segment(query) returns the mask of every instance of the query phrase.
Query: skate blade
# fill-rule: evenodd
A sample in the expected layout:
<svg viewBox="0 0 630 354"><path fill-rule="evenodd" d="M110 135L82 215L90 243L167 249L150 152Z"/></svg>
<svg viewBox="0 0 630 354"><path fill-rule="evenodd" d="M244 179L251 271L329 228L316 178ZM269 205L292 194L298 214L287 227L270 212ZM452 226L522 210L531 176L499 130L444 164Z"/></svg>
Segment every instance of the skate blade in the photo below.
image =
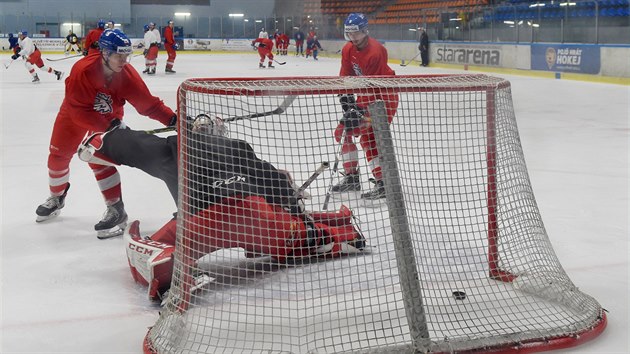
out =
<svg viewBox="0 0 630 354"><path fill-rule="evenodd" d="M40 216L38 215L36 219L36 222L40 223L54 218L58 216L60 214L60 210L59 209L46 216Z"/></svg>
<svg viewBox="0 0 630 354"><path fill-rule="evenodd" d="M126 222L121 224L120 224L113 228L106 230L101 230L97 231L97 238L103 240L121 236L124 234L127 224Z"/></svg>

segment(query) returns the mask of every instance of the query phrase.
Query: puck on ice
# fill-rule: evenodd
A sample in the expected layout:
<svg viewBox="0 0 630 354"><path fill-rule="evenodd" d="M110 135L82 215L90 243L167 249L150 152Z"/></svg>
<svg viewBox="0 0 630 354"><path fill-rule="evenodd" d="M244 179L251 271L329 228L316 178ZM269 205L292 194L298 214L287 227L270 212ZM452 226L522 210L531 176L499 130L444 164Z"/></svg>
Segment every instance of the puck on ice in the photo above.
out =
<svg viewBox="0 0 630 354"><path fill-rule="evenodd" d="M457 300L464 300L466 297L466 293L462 291L453 291L452 293L453 297Z"/></svg>

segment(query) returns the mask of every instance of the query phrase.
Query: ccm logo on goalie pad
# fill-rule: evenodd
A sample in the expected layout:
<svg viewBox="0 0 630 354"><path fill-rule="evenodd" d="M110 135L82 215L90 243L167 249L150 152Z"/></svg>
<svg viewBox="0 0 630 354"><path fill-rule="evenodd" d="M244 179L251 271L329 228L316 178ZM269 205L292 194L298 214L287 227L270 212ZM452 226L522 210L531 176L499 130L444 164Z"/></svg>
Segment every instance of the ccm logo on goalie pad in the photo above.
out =
<svg viewBox="0 0 630 354"><path fill-rule="evenodd" d="M219 180L215 181L211 184L213 188L219 188L223 186L227 186L234 183L241 182L245 182L246 180L245 176L241 176L236 175L229 178L223 180Z"/></svg>
<svg viewBox="0 0 630 354"><path fill-rule="evenodd" d="M174 246L159 242L150 240L132 238L128 240L127 255L129 263L132 268L132 274L134 269L143 279L143 283L150 284L155 277L155 270L156 266L172 261L172 254L175 250Z"/></svg>
<svg viewBox="0 0 630 354"><path fill-rule="evenodd" d="M136 243L129 243L129 249L138 253L146 255L151 255L157 251L161 252L164 248L165 249L172 246L171 245L165 244L160 242L148 240L142 240L140 241L136 241Z"/></svg>

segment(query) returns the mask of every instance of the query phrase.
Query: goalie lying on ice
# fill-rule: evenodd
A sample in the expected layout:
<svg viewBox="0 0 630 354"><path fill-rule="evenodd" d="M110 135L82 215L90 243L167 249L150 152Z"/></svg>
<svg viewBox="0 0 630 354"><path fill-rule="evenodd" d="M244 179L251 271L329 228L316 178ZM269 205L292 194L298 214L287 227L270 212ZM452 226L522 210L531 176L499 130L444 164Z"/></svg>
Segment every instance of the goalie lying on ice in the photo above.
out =
<svg viewBox="0 0 630 354"><path fill-rule="evenodd" d="M140 234L138 221L132 222L125 232L126 250L133 278L138 282L149 286L149 299L159 300L169 288L173 271L174 257L181 257L180 261L193 268L199 258L222 248L243 248L248 258L263 255L270 256L280 262L289 261L304 257L331 257L360 252L365 248L365 239L352 223L352 212L343 205L338 212L305 212L299 193L295 189L289 174L258 158L250 145L245 141L207 134L191 128L186 134L188 140L192 142L186 150L186 183L181 203L184 207L178 213L182 235L177 254L175 250L177 222L174 218L149 238L143 238ZM174 198L177 199L177 139L173 136L164 138L128 129L115 129L96 138L91 150L101 160L138 168L165 181Z"/></svg>

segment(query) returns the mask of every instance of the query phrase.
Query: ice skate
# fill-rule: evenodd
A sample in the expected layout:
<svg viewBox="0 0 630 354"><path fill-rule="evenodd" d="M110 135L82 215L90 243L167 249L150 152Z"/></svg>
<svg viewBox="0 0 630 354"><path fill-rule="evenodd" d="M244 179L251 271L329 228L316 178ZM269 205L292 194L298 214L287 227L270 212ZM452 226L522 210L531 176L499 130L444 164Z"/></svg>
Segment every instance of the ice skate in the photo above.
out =
<svg viewBox="0 0 630 354"><path fill-rule="evenodd" d="M144 74L148 74L150 70L148 67L146 69L141 72Z"/></svg>
<svg viewBox="0 0 630 354"><path fill-rule="evenodd" d="M70 187L69 182L64 192L61 196L50 196L43 204L39 205L36 211L37 217L35 222L42 222L53 218L59 215L61 210L65 205L65 198Z"/></svg>
<svg viewBox="0 0 630 354"><path fill-rule="evenodd" d="M369 191L361 195L361 198L365 200L376 200L381 199L386 197L384 183L382 180L379 180L375 182L375 187Z"/></svg>
<svg viewBox="0 0 630 354"><path fill-rule="evenodd" d="M127 219L128 217L124 209L124 205L122 200L112 205L108 206L101 221L94 226L94 227L97 232L97 238L102 239L106 239L122 235L127 224Z"/></svg>
<svg viewBox="0 0 630 354"><path fill-rule="evenodd" d="M165 73L170 74L174 74L177 72L172 69L173 68L168 68L168 66L165 70Z"/></svg>
<svg viewBox="0 0 630 354"><path fill-rule="evenodd" d="M61 80L64 75L64 72L56 70L54 70L54 74L57 78L57 80Z"/></svg>
<svg viewBox="0 0 630 354"><path fill-rule="evenodd" d="M156 74L156 70L155 68L151 68L148 72L149 75L154 75Z"/></svg>
<svg viewBox="0 0 630 354"><path fill-rule="evenodd" d="M37 74L36 73L33 77L32 83L39 83L40 81L40 80Z"/></svg>
<svg viewBox="0 0 630 354"><path fill-rule="evenodd" d="M351 174L346 174L344 178L336 185L331 188L331 192L336 193L340 193L354 191L361 191L360 175L357 173L353 173Z"/></svg>
<svg viewBox="0 0 630 354"><path fill-rule="evenodd" d="M273 63L269 63L268 66L268 68L274 68L276 67L271 64Z"/></svg>
<svg viewBox="0 0 630 354"><path fill-rule="evenodd" d="M263 68L264 70L265 67L263 63L259 63L259 68Z"/></svg>

